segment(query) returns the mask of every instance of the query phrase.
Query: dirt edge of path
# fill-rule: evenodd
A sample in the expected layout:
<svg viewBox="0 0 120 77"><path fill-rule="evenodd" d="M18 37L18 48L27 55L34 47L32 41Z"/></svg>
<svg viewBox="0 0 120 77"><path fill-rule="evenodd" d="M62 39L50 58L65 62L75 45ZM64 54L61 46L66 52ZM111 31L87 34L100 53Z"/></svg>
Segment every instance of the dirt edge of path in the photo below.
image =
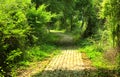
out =
<svg viewBox="0 0 120 77"><path fill-rule="evenodd" d="M84 52L80 53L82 54L82 59L84 64L84 68L87 69L94 69L95 71L95 67L92 66L92 64L91 60L87 57L86 53L82 53Z"/></svg>
<svg viewBox="0 0 120 77"><path fill-rule="evenodd" d="M24 69L20 69L20 71L18 68L17 73L17 77L30 77L35 74L38 73L42 72L46 67L49 63L51 61L52 57L48 58L47 58L42 61L32 63L32 65L31 63L29 67L28 65L28 67Z"/></svg>

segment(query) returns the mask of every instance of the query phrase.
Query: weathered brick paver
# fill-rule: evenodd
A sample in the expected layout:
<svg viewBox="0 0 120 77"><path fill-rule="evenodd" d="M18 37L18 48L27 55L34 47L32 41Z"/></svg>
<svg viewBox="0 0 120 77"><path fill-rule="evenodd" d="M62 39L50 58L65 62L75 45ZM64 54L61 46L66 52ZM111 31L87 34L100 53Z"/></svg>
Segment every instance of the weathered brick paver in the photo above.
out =
<svg viewBox="0 0 120 77"><path fill-rule="evenodd" d="M80 71L84 69L83 64L82 58L81 57L81 53L74 49L66 49L61 51L63 52L61 54L54 57L45 69L41 76L39 77L81 77L80 74L79 70Z"/></svg>
<svg viewBox="0 0 120 77"><path fill-rule="evenodd" d="M61 54L54 57L53 59L48 65L45 70L50 70L61 69L72 70L76 70L83 69L82 65L83 67L83 62L81 57L81 53L80 53L75 50L63 50Z"/></svg>

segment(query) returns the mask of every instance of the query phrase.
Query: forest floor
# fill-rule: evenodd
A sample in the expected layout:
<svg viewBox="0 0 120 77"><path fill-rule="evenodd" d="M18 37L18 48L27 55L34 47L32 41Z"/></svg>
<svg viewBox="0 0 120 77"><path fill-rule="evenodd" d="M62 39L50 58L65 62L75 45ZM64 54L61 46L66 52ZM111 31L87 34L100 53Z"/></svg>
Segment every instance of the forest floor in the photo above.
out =
<svg viewBox="0 0 120 77"><path fill-rule="evenodd" d="M85 53L82 53L78 52L78 47L73 44L74 42L72 35L62 33L58 32L56 33L59 37L60 35L60 40L56 43L60 44L61 53L51 58L44 61L38 62L36 64L32 64L30 68L24 71L23 72L22 74L17 77L91 77L87 74L90 74L89 72L93 71L96 69L92 67L91 62L87 57ZM86 72L87 70L87 73Z"/></svg>

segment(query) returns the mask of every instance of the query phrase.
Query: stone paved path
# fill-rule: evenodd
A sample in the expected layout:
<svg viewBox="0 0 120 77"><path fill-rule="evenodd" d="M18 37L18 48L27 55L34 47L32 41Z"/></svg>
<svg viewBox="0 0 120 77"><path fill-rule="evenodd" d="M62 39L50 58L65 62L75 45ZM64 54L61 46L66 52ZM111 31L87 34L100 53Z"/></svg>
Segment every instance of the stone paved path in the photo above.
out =
<svg viewBox="0 0 120 77"><path fill-rule="evenodd" d="M57 35L61 36L61 38L58 43L61 44L63 44L63 47L61 49L61 54L58 55L53 58L47 66L41 75L38 75L38 77L81 77L81 75L80 71L83 71L84 69L83 64L84 66L83 62L82 57L80 52L78 52L78 49L74 47L72 44L73 42L73 37L69 35L63 34L59 34ZM69 45L71 45L73 46L70 46ZM65 44L65 48L64 46ZM66 46L68 45L68 47Z"/></svg>
<svg viewBox="0 0 120 77"><path fill-rule="evenodd" d="M77 50L63 50L61 54L57 56L56 55L46 68L45 70L49 70L62 69L71 70L75 70L84 69L81 67L83 64L83 62L81 57L81 53L77 52Z"/></svg>
<svg viewBox="0 0 120 77"><path fill-rule="evenodd" d="M54 57L45 69L41 76L38 77L81 77L80 74L79 70L80 71L82 71L84 69L83 65L84 65L81 57L81 53L79 52L75 49L63 49L61 54Z"/></svg>

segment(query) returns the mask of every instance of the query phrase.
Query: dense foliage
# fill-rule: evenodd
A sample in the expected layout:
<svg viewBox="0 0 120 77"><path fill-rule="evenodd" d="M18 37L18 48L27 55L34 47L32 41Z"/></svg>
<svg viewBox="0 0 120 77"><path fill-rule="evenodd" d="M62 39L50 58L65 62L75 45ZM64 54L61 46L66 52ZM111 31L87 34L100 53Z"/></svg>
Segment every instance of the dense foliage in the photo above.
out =
<svg viewBox="0 0 120 77"><path fill-rule="evenodd" d="M25 6L24 4L28 4L25 2L24 3L17 1L19 2L12 0L13 1L8 0L6 1L2 1L1 5L0 6L0 16L1 14L0 21L0 55L1 57L0 62L1 62L0 64L1 68L0 68L2 73L6 75L7 75L6 73L11 71L11 69L14 65L15 64L18 62L21 56L22 52L24 52L25 48L26 39L27 35L29 32L30 27L28 25L26 15L25 13L28 7L28 5ZM26 10L22 10L25 9L26 9ZM9 6L8 4L9 2Z"/></svg>
<svg viewBox="0 0 120 77"><path fill-rule="evenodd" d="M120 9L119 11L120 7L120 0L104 0L102 3L101 15L100 15L102 19L103 17L106 21L105 25L107 25L109 29L107 30L110 30L111 34L110 32L111 36L111 37L113 41L113 45L117 52L120 53ZM118 71L120 74L120 66L119 68L120 64L120 57L118 57ZM120 54L117 55L120 56Z"/></svg>
<svg viewBox="0 0 120 77"><path fill-rule="evenodd" d="M42 41L45 41L45 37L47 41L47 29L45 25L49 22L54 15L53 15L45 10L46 6L44 5L42 5L36 10L34 5L29 1L31 0L22 1L24 0L4 0L6 1L1 1L0 6L0 16L1 14L0 21L0 69L1 73L0 74L2 74L6 76L13 75L9 72L12 72L13 67L14 67L27 56L28 51L25 50L28 49L29 46L33 46L37 44L37 45L42 43L43 45ZM15 70L14 68L13 72Z"/></svg>
<svg viewBox="0 0 120 77"><path fill-rule="evenodd" d="M107 1L109 0L104 0L102 4L101 17L106 19L106 25L108 25L111 31L111 33L113 40L115 44L114 45L118 46L119 49L120 46L120 24L119 19L120 21L119 13L120 15L120 10L117 9L120 9L120 0L113 0Z"/></svg>
<svg viewBox="0 0 120 77"><path fill-rule="evenodd" d="M58 38L50 33L50 29L63 30L64 30L69 33L71 32L75 37L75 39L76 43L81 45L81 47L84 43L89 46L84 47L83 45L83 50L87 51L89 52L86 52L90 58L95 58L93 59L95 62L96 55L102 57L103 53L109 50L109 49L113 49L114 54L115 52L119 53L120 51L120 0L0 0L0 76L15 76L15 69L20 66L25 64L26 62L31 61L41 60L45 57L52 53L51 51L55 50L55 47L49 45L54 44L56 44L52 42ZM80 40L82 39L86 39L86 38L91 40L87 42L85 41L87 40ZM120 64L120 62L118 58L118 67ZM101 61L104 58L100 58ZM102 62L100 62L101 64L102 66Z"/></svg>

